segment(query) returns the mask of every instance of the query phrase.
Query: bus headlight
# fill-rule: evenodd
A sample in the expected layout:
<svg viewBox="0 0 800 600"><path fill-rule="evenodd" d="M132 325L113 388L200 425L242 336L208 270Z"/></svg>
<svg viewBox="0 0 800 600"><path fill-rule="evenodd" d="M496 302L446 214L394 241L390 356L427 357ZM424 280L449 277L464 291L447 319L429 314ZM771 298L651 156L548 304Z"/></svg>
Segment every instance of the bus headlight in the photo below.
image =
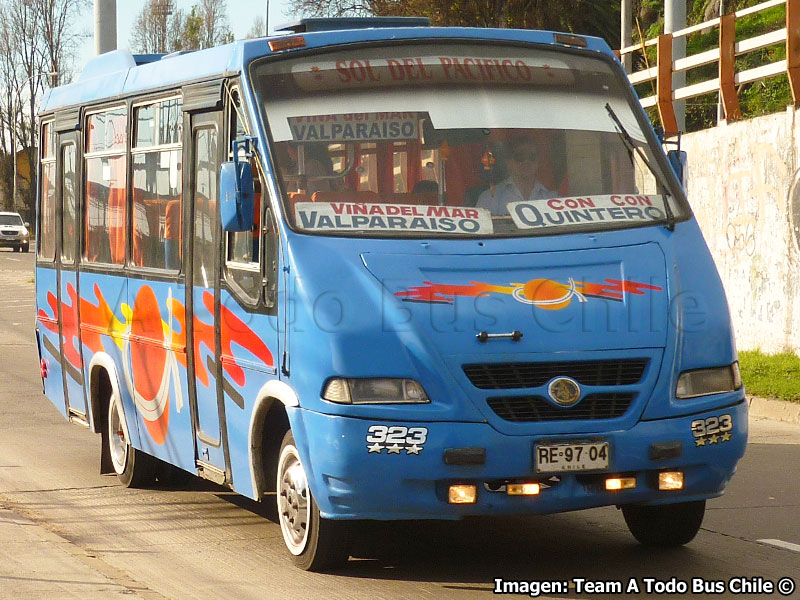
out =
<svg viewBox="0 0 800 600"><path fill-rule="evenodd" d="M429 403L430 401L426 393L420 384L414 380L394 378L379 378L357 379L333 378L326 383L322 397L326 400L337 403L346 404L406 404Z"/></svg>
<svg viewBox="0 0 800 600"><path fill-rule="evenodd" d="M719 393L731 392L742 388L742 380L738 361L728 366L695 370L683 372L680 376L676 388L676 398L685 399Z"/></svg>

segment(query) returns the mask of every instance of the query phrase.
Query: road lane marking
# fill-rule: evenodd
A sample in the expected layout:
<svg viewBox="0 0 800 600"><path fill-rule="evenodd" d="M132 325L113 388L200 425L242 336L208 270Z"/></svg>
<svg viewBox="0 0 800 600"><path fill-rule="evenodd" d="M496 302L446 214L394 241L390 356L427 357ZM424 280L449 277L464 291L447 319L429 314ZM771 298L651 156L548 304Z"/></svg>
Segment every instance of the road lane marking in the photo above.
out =
<svg viewBox="0 0 800 600"><path fill-rule="evenodd" d="M759 539L758 542L789 550L800 553L800 544L797 544L775 539Z"/></svg>

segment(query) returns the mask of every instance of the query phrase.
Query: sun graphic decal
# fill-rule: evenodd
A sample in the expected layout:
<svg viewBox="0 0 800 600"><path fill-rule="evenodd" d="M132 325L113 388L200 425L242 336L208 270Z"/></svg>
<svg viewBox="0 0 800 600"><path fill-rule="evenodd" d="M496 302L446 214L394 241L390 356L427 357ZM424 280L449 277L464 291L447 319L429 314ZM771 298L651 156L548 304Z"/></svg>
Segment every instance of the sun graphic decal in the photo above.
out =
<svg viewBox="0 0 800 600"><path fill-rule="evenodd" d="M509 285L496 285L479 282L471 282L467 285L438 284L426 281L422 286L412 286L408 290L397 292L396 296L404 301L425 303L452 304L456 297L477 297L495 293L510 295L520 303L532 305L545 310L561 310L570 305L573 300L581 303L586 302L588 298L598 298L615 301L623 301L626 294L643 295L648 291L662 291L661 287L629 280L606 279L601 283L577 281L569 277L566 282L537 278L524 283L513 283Z"/></svg>

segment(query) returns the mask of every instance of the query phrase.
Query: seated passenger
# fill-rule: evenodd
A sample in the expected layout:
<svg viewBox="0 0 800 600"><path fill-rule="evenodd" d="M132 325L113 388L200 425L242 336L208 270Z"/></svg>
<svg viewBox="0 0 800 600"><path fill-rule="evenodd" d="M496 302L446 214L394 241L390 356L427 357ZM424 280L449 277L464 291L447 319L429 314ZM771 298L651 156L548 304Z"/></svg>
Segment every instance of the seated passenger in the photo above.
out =
<svg viewBox="0 0 800 600"><path fill-rule="evenodd" d="M525 137L517 137L508 142L507 163L510 176L480 194L476 207L490 210L492 216L507 216L506 204L513 202L547 199L557 195L537 181L537 173L539 165L539 158L538 149L534 141Z"/></svg>

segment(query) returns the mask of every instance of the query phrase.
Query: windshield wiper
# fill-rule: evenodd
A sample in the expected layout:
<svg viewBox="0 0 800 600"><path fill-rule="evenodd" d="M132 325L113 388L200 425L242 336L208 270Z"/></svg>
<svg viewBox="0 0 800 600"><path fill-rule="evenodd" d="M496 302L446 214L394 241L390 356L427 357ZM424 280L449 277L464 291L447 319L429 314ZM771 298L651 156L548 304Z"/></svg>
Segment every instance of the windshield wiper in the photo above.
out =
<svg viewBox="0 0 800 600"><path fill-rule="evenodd" d="M658 171L654 170L643 151L635 143L621 122L610 104L606 103L605 107L616 128L619 135L629 152L635 152L653 175L659 182L664 191L664 202L666 218L666 228L670 231L674 231L676 221L671 209L669 202L671 195L666 184L659 176Z"/></svg>

